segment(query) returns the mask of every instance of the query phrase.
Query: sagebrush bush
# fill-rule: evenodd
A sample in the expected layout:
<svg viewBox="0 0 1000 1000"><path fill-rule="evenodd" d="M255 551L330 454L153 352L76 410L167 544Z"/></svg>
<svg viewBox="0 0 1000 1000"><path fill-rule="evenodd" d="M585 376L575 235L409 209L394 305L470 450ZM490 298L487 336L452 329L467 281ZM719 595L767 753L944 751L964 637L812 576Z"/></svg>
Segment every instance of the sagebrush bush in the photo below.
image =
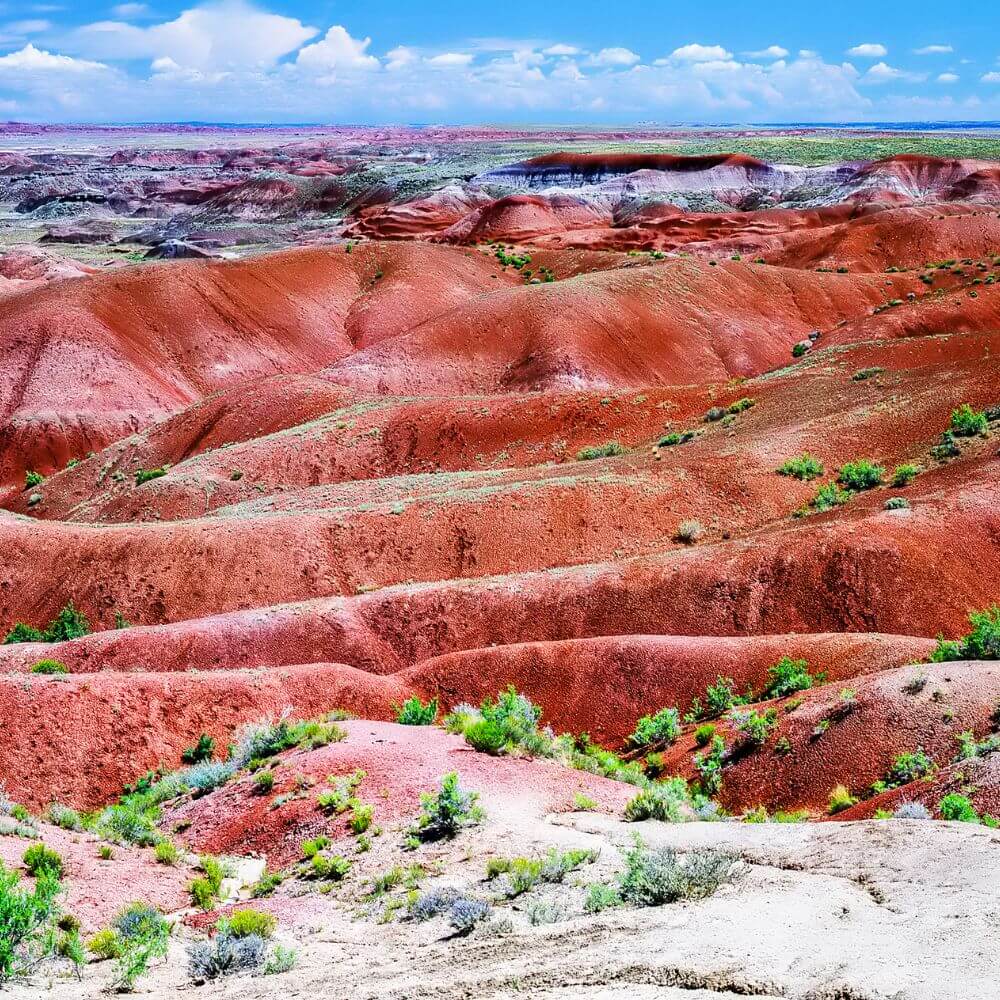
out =
<svg viewBox="0 0 1000 1000"><path fill-rule="evenodd" d="M36 876L44 872L49 874L57 880L61 879L64 871L64 864L61 855L56 851L47 847L43 844L39 843L30 846L26 849L22 857L22 861L29 875Z"/></svg>
<svg viewBox="0 0 1000 1000"><path fill-rule="evenodd" d="M674 536L675 540L683 544L693 544L699 540L705 533L705 529L701 522L695 519L690 519L681 522L678 526Z"/></svg>
<svg viewBox="0 0 1000 1000"><path fill-rule="evenodd" d="M985 610L971 612L968 617L972 630L961 640L945 640L939 636L937 649L930 656L931 662L941 662L964 659L977 660L1000 660L1000 606L993 605Z"/></svg>
<svg viewBox="0 0 1000 1000"><path fill-rule="evenodd" d="M664 781L654 783L639 792L625 807L624 818L630 822L652 819L670 823L682 822L689 817L691 810L691 800L686 781L680 777L672 777Z"/></svg>
<svg viewBox="0 0 1000 1000"><path fill-rule="evenodd" d="M931 819L931 814L927 808L922 803L916 802L903 802L898 805L893 813L893 817L897 819L926 820Z"/></svg>
<svg viewBox="0 0 1000 1000"><path fill-rule="evenodd" d="M427 704L423 703L419 697L413 696L405 701L396 710L396 722L403 725L424 726L433 724L438 712L439 703L436 697L431 699Z"/></svg>
<svg viewBox="0 0 1000 1000"><path fill-rule="evenodd" d="M845 463L838 471L838 483L846 489L859 492L872 489L880 485L885 476L885 468L867 459L861 459L856 461Z"/></svg>
<svg viewBox="0 0 1000 1000"><path fill-rule="evenodd" d="M970 404L964 403L952 412L949 430L958 437L969 437L988 434L989 422L985 412L974 410Z"/></svg>
<svg viewBox="0 0 1000 1000"><path fill-rule="evenodd" d="M695 850L682 857L671 847L648 848L640 837L636 836L631 847L625 850L626 868L620 879L620 894L623 900L638 906L656 906L672 903L682 899L700 899L711 895L722 885L734 878L739 856L729 851L712 849Z"/></svg>
<svg viewBox="0 0 1000 1000"><path fill-rule="evenodd" d="M148 972L150 962L155 958L161 958L166 955L168 948L170 925L160 911L146 903L138 901L129 905L117 914L112 925L118 939L116 958L115 986L121 992L132 992L137 980Z"/></svg>
<svg viewBox="0 0 1000 1000"><path fill-rule="evenodd" d="M270 938L277 926L277 919L270 913L248 908L231 911L229 915L216 922L216 929L221 932L226 932L237 938L256 935L262 938Z"/></svg>
<svg viewBox="0 0 1000 1000"><path fill-rule="evenodd" d="M628 742L635 747L643 747L664 743L669 744L674 742L679 734L681 726L679 712L675 707L664 707L652 715L644 716L637 721L634 731L628 738Z"/></svg>
<svg viewBox="0 0 1000 1000"><path fill-rule="evenodd" d="M891 483L892 487L901 488L910 484L923 470L921 466L911 463L906 463L897 466L892 474Z"/></svg>
<svg viewBox="0 0 1000 1000"><path fill-rule="evenodd" d="M239 937L226 932L219 932L209 941L195 942L188 946L187 953L189 974L194 981L202 982L237 973L263 969L267 956L267 945L263 937L253 934Z"/></svg>
<svg viewBox="0 0 1000 1000"><path fill-rule="evenodd" d="M194 745L185 749L182 753L181 758L182 763L186 765L192 765L211 760L214 754L215 746L215 742L211 737L204 733L202 733Z"/></svg>
<svg viewBox="0 0 1000 1000"><path fill-rule="evenodd" d="M577 454L577 460L584 461L617 456L625 454L626 450L618 441L610 441L600 445L583 447Z"/></svg>
<svg viewBox="0 0 1000 1000"><path fill-rule="evenodd" d="M78 811L57 802L52 802L49 807L47 813L49 822L63 829L73 831L81 831L84 827L84 819Z"/></svg>
<svg viewBox="0 0 1000 1000"><path fill-rule="evenodd" d="M777 470L780 475L794 478L804 481L810 481L823 475L824 471L823 463L817 458L808 453L804 453L800 456L786 460Z"/></svg>
<svg viewBox="0 0 1000 1000"><path fill-rule="evenodd" d="M794 659L784 656L775 664L768 669L768 681L762 694L762 698L781 698L802 690L813 688L814 679L809 670L808 662L803 659Z"/></svg>
<svg viewBox="0 0 1000 1000"><path fill-rule="evenodd" d="M36 962L50 951L52 946L52 924L58 912L57 897L60 891L59 879L47 868L39 871L32 887L21 887L19 873L7 869L0 861L0 986L12 978L30 970Z"/></svg>
<svg viewBox="0 0 1000 1000"><path fill-rule="evenodd" d="M622 905L623 900L617 888L603 883L596 883L589 885L583 906L584 912L590 914L598 913L606 909Z"/></svg>
<svg viewBox="0 0 1000 1000"><path fill-rule="evenodd" d="M417 842L434 841L454 838L463 827L480 823L484 814L478 803L478 793L465 791L460 786L457 773L451 772L443 777L440 789L437 793L424 792L420 796L421 812L414 826L410 827L409 836Z"/></svg>

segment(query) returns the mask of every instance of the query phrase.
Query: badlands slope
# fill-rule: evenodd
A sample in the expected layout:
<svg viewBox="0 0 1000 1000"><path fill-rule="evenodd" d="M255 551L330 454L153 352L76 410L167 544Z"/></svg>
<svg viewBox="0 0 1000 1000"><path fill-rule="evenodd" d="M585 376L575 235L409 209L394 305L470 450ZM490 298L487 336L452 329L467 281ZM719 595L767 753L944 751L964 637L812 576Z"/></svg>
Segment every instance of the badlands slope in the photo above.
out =
<svg viewBox="0 0 1000 1000"><path fill-rule="evenodd" d="M166 808L161 825L191 851L262 857L274 868L293 864L303 838L335 829L300 790L359 767L388 828L413 822L417 794L453 769L497 811L473 843L478 862L507 837L524 852L558 844L602 846L602 864L618 860L630 786L553 764L475 754L456 736L392 725L405 698L476 703L511 684L543 708L543 723L625 752L636 719L669 705L690 713L718 676L760 693L781 657L807 660L815 685L762 703L778 720L758 747L743 747L736 717L715 723L730 748L717 804L733 816L785 809L821 821L836 785L855 793L849 821L917 800L936 816L943 795L960 791L981 814L1000 812L995 755L956 765L959 733L986 740L997 725L1000 674L989 660L924 665L939 637L966 634L969 613L1000 601L1000 216L993 164L909 159L808 169L774 167L748 157L554 157L521 162L415 198L366 199L345 211L344 238L232 260L165 261L79 268L34 247L3 258L0 308L0 625L45 627L70 600L90 620L90 633L67 641L0 644L0 764L8 795L40 812L54 800L87 811L107 805L151 769L171 770L204 732L222 749L248 721L349 711L345 740L281 757L273 796L257 798L250 775ZM603 950L570 975L563 926L518 943L524 970L505 973L543 997L616 995L608 984L700 994L883 998L888 976L854 953L837 973L821 944L840 905L851 941L874 935L901 952L919 948L950 904L920 852L968 850L963 886L995 860L997 836L984 828L887 826L691 827L693 837L735 848L750 872L656 956L649 926L629 967ZM336 974L346 978L364 953L390 985L357 996L465 995L511 959L511 945L472 938L476 974L445 987L445 964L455 947L402 938L394 925ZM934 974L903 973L901 997L945 996L954 975L972 983L991 964L964 947L979 931L971 904ZM743 906L759 907L796 941L793 962L772 961L737 933ZM825 510L809 504L842 466L864 458L882 467L881 481ZM85 884L102 884L89 835L45 829ZM687 724L656 766L697 781L695 727ZM932 776L871 796L900 755L922 750ZM108 921L121 895L74 891L73 904L92 929ZM320 920L321 899L278 893L274 911L294 926ZM159 870L131 848L121 860L127 886L154 882ZM590 924L580 912L580 936L640 931L630 913ZM942 450L942 435L965 404L985 423ZM807 452L824 466L815 482L778 474L779 466ZM710 961L695 932L711 924L730 950ZM159 882L157 904L182 909L183 884ZM214 203L219 213L262 201L245 188ZM175 961L153 981L164 994L178 986ZM309 956L331 962L330 940L305 945ZM654 824L643 835L671 843L681 834ZM60 660L67 674L32 673L45 658ZM574 806L576 792L599 803L591 818ZM906 855L877 893L878 868ZM0 855L16 863L15 840L0 835ZM390 956L398 945L418 963L408 971ZM319 988L312 965L299 974L304 991ZM678 204L711 191L715 206ZM530 961L562 970L534 979ZM361 934L340 911L337 933ZM893 470L909 465L914 475L893 486Z"/></svg>

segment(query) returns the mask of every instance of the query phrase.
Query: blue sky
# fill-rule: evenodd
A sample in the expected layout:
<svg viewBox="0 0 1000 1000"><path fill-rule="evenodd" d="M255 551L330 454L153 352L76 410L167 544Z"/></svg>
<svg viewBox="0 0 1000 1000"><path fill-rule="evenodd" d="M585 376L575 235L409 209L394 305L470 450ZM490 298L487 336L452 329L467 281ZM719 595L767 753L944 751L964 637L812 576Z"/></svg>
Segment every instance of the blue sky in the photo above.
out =
<svg viewBox="0 0 1000 1000"><path fill-rule="evenodd" d="M946 16L919 16L923 5L915 2L769 3L766 7L728 0L631 0L621 3L560 0L498 4L451 0L420 4L398 0L235 0L127 2L0 0L0 118L37 121L234 121L382 123L431 122L619 123L937 120L1000 120L1000 37L988 28L982 8L950 6Z"/></svg>

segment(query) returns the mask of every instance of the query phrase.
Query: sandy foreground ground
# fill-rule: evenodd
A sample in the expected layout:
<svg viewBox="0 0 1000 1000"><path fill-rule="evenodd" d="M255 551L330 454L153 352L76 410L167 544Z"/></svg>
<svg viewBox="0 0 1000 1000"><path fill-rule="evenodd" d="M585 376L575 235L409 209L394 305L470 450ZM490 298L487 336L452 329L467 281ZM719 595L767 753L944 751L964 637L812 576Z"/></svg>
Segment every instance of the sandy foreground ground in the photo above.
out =
<svg viewBox="0 0 1000 1000"><path fill-rule="evenodd" d="M328 1000L399 1000L536 997L548 1000L631 998L785 997L800 1000L975 1000L995 996L1000 977L1000 834L983 827L927 821L747 825L738 823L626 824L612 816L577 812L537 817L509 802L501 813L439 850L423 849L419 859L439 873L421 888L453 886L486 899L491 887L481 880L485 856L538 853L554 845L598 848L599 859L555 886L545 886L494 909L512 920L514 929L500 936L482 925L469 937L452 937L445 921L380 923L345 891L328 897L306 896L282 902L279 939L298 948L299 962L290 973L263 977L237 976L196 987L186 976L184 949L191 930L175 932L169 957L138 984L140 997L322 997ZM704 847L726 848L741 854L742 875L708 899L645 909L623 908L588 916L581 911L585 885L612 879L621 866L619 848L638 832L650 846L669 845L682 852ZM13 986L11 996L64 998L102 995L111 977L108 963L88 966L82 983L63 980ZM565 920L531 927L524 913L541 898L564 908ZM399 843L386 841L371 853L396 851Z"/></svg>

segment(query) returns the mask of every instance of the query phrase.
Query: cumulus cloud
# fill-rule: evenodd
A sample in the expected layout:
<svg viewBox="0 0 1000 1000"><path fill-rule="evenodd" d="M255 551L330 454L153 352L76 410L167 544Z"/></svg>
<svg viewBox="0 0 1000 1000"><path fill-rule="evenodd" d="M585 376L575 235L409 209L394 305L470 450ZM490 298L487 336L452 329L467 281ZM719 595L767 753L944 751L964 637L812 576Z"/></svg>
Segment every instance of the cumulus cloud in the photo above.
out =
<svg viewBox="0 0 1000 1000"><path fill-rule="evenodd" d="M591 58L592 65L599 66L624 67L636 65L640 61L640 57L629 49L621 47L611 47L602 49Z"/></svg>
<svg viewBox="0 0 1000 1000"><path fill-rule="evenodd" d="M892 66L881 60L870 67L861 79L862 83L879 84L900 80L914 82L919 82L925 79L923 75L911 73Z"/></svg>
<svg viewBox="0 0 1000 1000"><path fill-rule="evenodd" d="M304 25L298 19L269 13L239 0L223 0L185 10L173 21L142 27L119 21L96 22L80 28L69 41L80 53L101 58L170 58L179 66L205 70L244 67L267 68L282 57L293 52L318 33L318 29Z"/></svg>
<svg viewBox="0 0 1000 1000"><path fill-rule="evenodd" d="M307 45L299 51L295 64L304 69L325 71L332 70L368 70L377 69L380 65L379 60L367 53L372 39L357 40L351 37L343 26L332 26L323 39L315 43Z"/></svg>
<svg viewBox="0 0 1000 1000"><path fill-rule="evenodd" d="M426 60L429 65L445 67L462 67L467 66L473 62L474 56L468 53L447 52L432 57Z"/></svg>
<svg viewBox="0 0 1000 1000"><path fill-rule="evenodd" d="M676 48L670 55L673 60L696 63L701 62L722 61L731 59L733 55L720 45L704 45L693 43Z"/></svg>
<svg viewBox="0 0 1000 1000"><path fill-rule="evenodd" d="M1000 72L991 71L985 74L981 77L981 81L985 83L1000 83Z"/></svg>
<svg viewBox="0 0 1000 1000"><path fill-rule="evenodd" d="M879 43L863 43L855 46L847 51L847 55L856 58L865 58L880 59L888 56L888 49L883 45Z"/></svg>
<svg viewBox="0 0 1000 1000"><path fill-rule="evenodd" d="M20 50L0 57L0 70L29 73L59 73L82 74L107 71L110 67L98 62L78 59L36 48L33 44L29 43Z"/></svg>
<svg viewBox="0 0 1000 1000"><path fill-rule="evenodd" d="M569 57L579 55L582 51L575 46L563 44L556 44L543 49L543 54L548 56L557 57Z"/></svg>
<svg viewBox="0 0 1000 1000"><path fill-rule="evenodd" d="M948 84L953 84L959 82L959 75L952 73L946 72L938 75L937 80L939 83Z"/></svg>
<svg viewBox="0 0 1000 1000"><path fill-rule="evenodd" d="M942 44L931 44L914 50L914 54L922 56L942 54L950 54L954 51L953 46Z"/></svg>
<svg viewBox="0 0 1000 1000"><path fill-rule="evenodd" d="M745 56L752 59L768 59L779 60L784 59L790 54L788 50L779 45L772 45L761 50L753 51L744 53Z"/></svg>

